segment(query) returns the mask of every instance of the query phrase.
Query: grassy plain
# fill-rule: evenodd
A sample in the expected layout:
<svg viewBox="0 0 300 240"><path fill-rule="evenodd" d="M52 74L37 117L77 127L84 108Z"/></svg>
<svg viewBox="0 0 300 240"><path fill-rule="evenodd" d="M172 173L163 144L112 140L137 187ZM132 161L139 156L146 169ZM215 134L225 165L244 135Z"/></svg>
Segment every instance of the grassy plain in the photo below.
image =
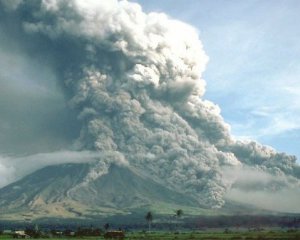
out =
<svg viewBox="0 0 300 240"><path fill-rule="evenodd" d="M126 233L126 239L131 240L187 240L191 239L198 240L234 240L286 240L291 239L296 240L300 240L300 230L295 230L291 231L270 231L248 232L249 231L241 232L231 232L227 233L221 232L211 232L207 231L199 232L183 232L177 233L163 232L153 232L149 233L141 232L134 232ZM49 238L52 240L61 240L65 239L72 240L70 239L91 240L100 240L105 238L101 237L73 237L65 238L67 237L55 238ZM8 239L12 239L12 236L8 235L0 235L0 240Z"/></svg>

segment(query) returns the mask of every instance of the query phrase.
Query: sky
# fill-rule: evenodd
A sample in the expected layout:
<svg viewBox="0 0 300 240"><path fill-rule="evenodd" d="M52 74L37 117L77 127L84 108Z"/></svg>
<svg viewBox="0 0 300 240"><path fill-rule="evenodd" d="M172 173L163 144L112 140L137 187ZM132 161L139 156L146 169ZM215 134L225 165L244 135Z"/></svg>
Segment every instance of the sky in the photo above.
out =
<svg viewBox="0 0 300 240"><path fill-rule="evenodd" d="M269 145L280 151L296 155L299 163L300 155L300 78L300 29L297 24L300 20L300 2L296 0L276 0L272 1L264 0L232 0L228 1L218 0L170 0L158 1L136 0L146 12L156 11L165 13L172 17L188 23L197 28L206 53L210 59L203 77L207 83L205 97L220 106L225 121L230 124L232 134L238 138L254 139L264 144Z"/></svg>

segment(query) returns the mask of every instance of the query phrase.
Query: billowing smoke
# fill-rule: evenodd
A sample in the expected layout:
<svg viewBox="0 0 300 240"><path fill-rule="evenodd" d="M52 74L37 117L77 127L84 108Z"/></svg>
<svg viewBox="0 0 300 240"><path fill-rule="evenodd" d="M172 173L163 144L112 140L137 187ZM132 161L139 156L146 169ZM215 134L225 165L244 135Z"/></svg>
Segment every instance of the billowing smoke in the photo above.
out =
<svg viewBox="0 0 300 240"><path fill-rule="evenodd" d="M91 181L97 177L93 172L100 172L99 177L111 161L106 161L105 156L115 162L126 162L130 165L145 172L169 186L197 197L201 206L220 207L224 204L224 195L237 179L235 173L247 166L254 170L277 176L288 176L283 178L278 178L278 189L288 186L299 186L300 172L294 157L283 154L254 142L243 142L234 140L230 135L230 129L221 116L219 107L203 98L205 90L205 83L201 76L209 59L204 52L196 30L190 26L170 18L163 14L153 13L145 14L139 5L125 1L59 0L12 1L2 0L0 13L2 25L12 37L17 38L29 56L45 63L52 69L58 83L63 90L69 107L78 113L78 119L82 125L80 135L74 144L78 151L89 150L99 154L98 162L94 163L94 170L86 179Z"/></svg>

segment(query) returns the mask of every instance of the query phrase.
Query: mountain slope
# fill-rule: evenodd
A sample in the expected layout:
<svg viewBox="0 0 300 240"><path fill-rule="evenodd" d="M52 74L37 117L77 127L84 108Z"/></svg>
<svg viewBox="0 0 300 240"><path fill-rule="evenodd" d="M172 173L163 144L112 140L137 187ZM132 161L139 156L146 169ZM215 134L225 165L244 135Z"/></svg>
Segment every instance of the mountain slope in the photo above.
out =
<svg viewBox="0 0 300 240"><path fill-rule="evenodd" d="M129 213L133 210L153 205L175 205L193 207L197 207L197 201L191 197L167 188L146 176L142 175L133 169L123 166L111 165L107 173L91 181L86 181L86 177L92 167L88 164L66 164L64 165L50 166L37 171L18 181L1 189L0 190L0 208L4 216L10 216L22 213L29 217L86 217L94 215L107 215L121 213Z"/></svg>

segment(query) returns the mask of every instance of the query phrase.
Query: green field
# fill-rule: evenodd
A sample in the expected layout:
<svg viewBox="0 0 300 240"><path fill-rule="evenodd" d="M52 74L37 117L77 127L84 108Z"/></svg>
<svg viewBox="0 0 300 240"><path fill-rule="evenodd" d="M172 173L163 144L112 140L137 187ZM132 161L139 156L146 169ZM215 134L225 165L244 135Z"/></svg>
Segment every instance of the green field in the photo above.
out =
<svg viewBox="0 0 300 240"><path fill-rule="evenodd" d="M138 239L153 240L185 240L192 239L215 240L219 240L223 239L228 240L230 239L235 240L252 240L275 239L282 240L289 239L300 240L300 231L294 231L272 231L250 232L232 232L228 233L220 232L183 232L179 233L157 232L147 233L139 232L135 232L127 233L125 239L133 239L140 240ZM63 237L59 238L49 238L53 240L72 239L78 239L85 240L83 239L95 240L100 240L105 238L101 237L70 237L68 238ZM0 239L12 239L12 237L8 235L0 235Z"/></svg>
<svg viewBox="0 0 300 240"><path fill-rule="evenodd" d="M268 232L235 232L231 233L215 232L193 232L171 233L162 232L160 233L145 234L139 233L127 234L127 239L151 239L155 240L162 239L168 240L175 239L179 240L192 239L203 239L207 240L220 239L248 239L290 239L300 239L300 231L294 232L282 232L278 231L274 232Z"/></svg>

